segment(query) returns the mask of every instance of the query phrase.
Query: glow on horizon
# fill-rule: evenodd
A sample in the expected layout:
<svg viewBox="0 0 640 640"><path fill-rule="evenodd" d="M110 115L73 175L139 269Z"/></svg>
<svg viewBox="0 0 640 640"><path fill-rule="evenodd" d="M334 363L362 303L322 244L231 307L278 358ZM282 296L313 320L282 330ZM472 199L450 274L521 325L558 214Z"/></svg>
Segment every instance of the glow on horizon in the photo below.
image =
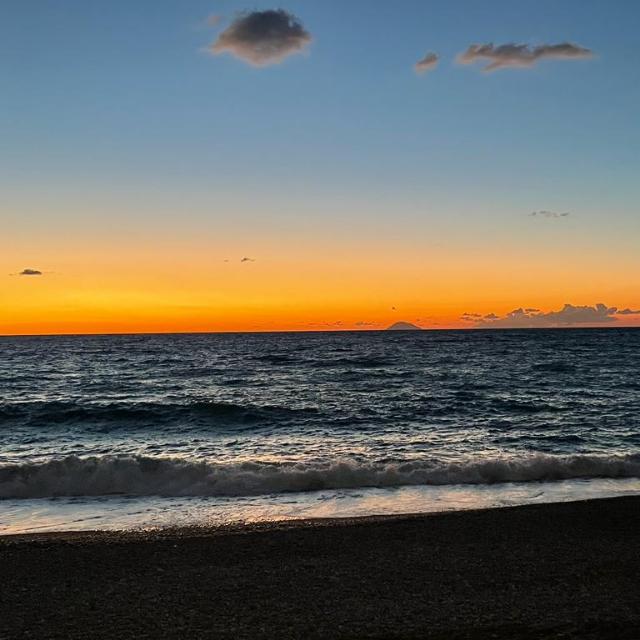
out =
<svg viewBox="0 0 640 640"><path fill-rule="evenodd" d="M111 229L108 223L114 216L104 217L98 236L92 230L100 216L85 212L86 222L80 223L75 211L61 212L55 223L32 226L30 217L13 221L15 242L0 255L0 334L12 334L249 331L382 328L400 319L429 328L469 328L460 316L465 313L501 315L519 307L535 307L547 311L560 309L564 304L591 305L601 302L621 308L638 309L636 256L632 231L610 243L599 241L610 233L604 228L594 237L583 230L584 222L567 218L538 220L524 214L490 231L472 220L460 227L461 217L450 211L447 218L400 226L386 220L341 229L333 222L302 228L268 213L274 229L252 221L243 210L233 211L237 226L192 222L175 229L158 224L150 229L122 211ZM639 326L640 315L618 317L615 326ZM42 276L12 276L25 268L39 269Z"/></svg>
<svg viewBox="0 0 640 640"><path fill-rule="evenodd" d="M503 315L517 307L536 307L545 311L556 310L568 303L590 306L602 301L620 308L635 308L635 278L617 279L615 292L601 300L602 281L618 277L619 271L602 273L590 280L580 279L580 265L558 277L555 262L535 271L525 266L504 270L504 256L491 260L464 262L461 256L447 251L427 257L418 255L373 260L364 256L335 256L330 260L274 255L259 255L254 262L241 262L240 252L230 259L206 254L174 254L169 264L164 260L141 262L141 255L79 256L60 265L47 261L40 276L7 276L0 281L0 295L4 303L0 323L0 334L37 334L343 330L382 329L396 321L408 321L425 328L469 328L473 325L460 319L464 313ZM640 315L621 316L607 326L640 326ZM5 260L0 260L0 268L10 269Z"/></svg>

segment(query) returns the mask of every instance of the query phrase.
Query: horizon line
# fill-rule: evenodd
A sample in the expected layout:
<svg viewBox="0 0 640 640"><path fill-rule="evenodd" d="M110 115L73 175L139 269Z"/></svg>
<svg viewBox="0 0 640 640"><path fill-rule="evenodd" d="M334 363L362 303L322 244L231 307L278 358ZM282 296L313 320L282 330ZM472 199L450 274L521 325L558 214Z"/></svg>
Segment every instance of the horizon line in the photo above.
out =
<svg viewBox="0 0 640 640"><path fill-rule="evenodd" d="M431 327L412 329L398 329L392 330L388 328L380 329L285 329L242 331L157 331L69 333L40 333L6 334L0 333L0 338L27 338L50 337L90 337L113 336L163 336L192 335L234 335L286 334L291 333L299 334L312 333L384 333L388 332L393 334L405 332L410 333L416 333L422 331L462 331L546 331L580 329L578 330L619 329L640 329L640 326L601 325L536 327L457 327L453 328Z"/></svg>

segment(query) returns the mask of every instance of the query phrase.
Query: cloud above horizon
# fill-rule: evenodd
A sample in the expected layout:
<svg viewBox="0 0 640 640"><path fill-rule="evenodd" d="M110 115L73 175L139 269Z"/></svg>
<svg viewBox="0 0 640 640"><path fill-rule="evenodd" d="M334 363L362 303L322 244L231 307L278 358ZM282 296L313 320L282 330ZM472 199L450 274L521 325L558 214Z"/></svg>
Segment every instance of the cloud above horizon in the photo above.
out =
<svg viewBox="0 0 640 640"><path fill-rule="evenodd" d="M520 328L553 327L599 324L616 322L618 314L622 316L640 314L640 310L624 309L619 311L617 307L609 307L605 304L599 303L593 306L577 306L567 303L558 311L543 312L534 308L522 308L515 309L501 317L493 313L488 314L475 322L475 326L479 328ZM475 314L464 313L461 318L466 321L472 321Z"/></svg>
<svg viewBox="0 0 640 640"><path fill-rule="evenodd" d="M24 268L18 275L23 276L39 276L43 275L43 274L40 270L28 268Z"/></svg>
<svg viewBox="0 0 640 640"><path fill-rule="evenodd" d="M473 44L457 56L457 62L466 66L478 62L489 62L482 68L486 73L505 68L532 68L541 60L576 60L592 58L594 54L590 49L568 42L555 44L545 44L533 47L526 44L509 43L496 46L492 43L482 44Z"/></svg>
<svg viewBox="0 0 640 640"><path fill-rule="evenodd" d="M221 32L216 40L208 49L215 55L228 53L253 66L261 67L280 63L289 56L300 53L312 42L312 36L295 16L281 8L276 10L255 11L240 13L227 28Z"/></svg>
<svg viewBox="0 0 640 640"><path fill-rule="evenodd" d="M415 72L421 75L426 73L435 69L438 64L439 60L439 55L433 52L428 52L422 59L415 63L414 68Z"/></svg>
<svg viewBox="0 0 640 640"><path fill-rule="evenodd" d="M570 212L557 212L549 210L541 210L539 211L534 211L529 214L532 217L537 217L551 219L565 218L570 216Z"/></svg>

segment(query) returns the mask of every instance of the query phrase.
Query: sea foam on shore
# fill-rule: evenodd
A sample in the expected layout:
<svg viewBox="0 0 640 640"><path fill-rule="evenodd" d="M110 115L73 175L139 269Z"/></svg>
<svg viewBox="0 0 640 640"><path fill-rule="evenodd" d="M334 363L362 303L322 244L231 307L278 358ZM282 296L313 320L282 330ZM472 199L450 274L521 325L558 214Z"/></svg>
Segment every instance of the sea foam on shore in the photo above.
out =
<svg viewBox="0 0 640 640"><path fill-rule="evenodd" d="M69 497L38 499L5 499L0 504L0 534L53 531L113 530L185 526L224 526L240 522L267 522L315 518L348 518L366 516L437 512L559 502L640 494L640 478L619 479L570 480L555 482L510 483L474 485L408 486L392 488L345 489L286 493L236 497L189 497L127 496Z"/></svg>

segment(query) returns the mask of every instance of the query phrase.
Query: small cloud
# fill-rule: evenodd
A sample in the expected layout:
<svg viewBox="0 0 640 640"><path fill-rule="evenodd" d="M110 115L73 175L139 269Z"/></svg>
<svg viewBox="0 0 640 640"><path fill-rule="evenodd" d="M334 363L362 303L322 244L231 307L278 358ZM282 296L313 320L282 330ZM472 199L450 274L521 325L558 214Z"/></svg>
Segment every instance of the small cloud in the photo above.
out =
<svg viewBox="0 0 640 640"><path fill-rule="evenodd" d="M525 44L510 43L496 46L492 43L484 44L471 44L468 49L457 56L457 63L468 65L481 61L490 63L483 67L483 71L489 72L504 68L529 68L534 66L540 61L545 59L568 60L587 59L593 57L593 52L587 48L568 42L556 44L545 44L533 47Z"/></svg>
<svg viewBox="0 0 640 640"><path fill-rule="evenodd" d="M500 317L490 314L476 323L476 327L483 328L525 328L564 327L580 325L593 325L616 322L615 315L619 313L616 307L609 307L601 303L591 306L577 306L569 304L565 304L562 309L545 313L533 308L520 308L512 310L504 316Z"/></svg>
<svg viewBox="0 0 640 640"><path fill-rule="evenodd" d="M24 276L40 276L44 274L39 270L29 268L25 268L17 275Z"/></svg>
<svg viewBox="0 0 640 640"><path fill-rule="evenodd" d="M431 71L435 69L437 65L439 60L439 56L435 53L429 51L422 59L415 63L414 69L417 74L423 74L427 72Z"/></svg>
<svg viewBox="0 0 640 640"><path fill-rule="evenodd" d="M378 322L362 321L357 321L359 322L355 322L355 326L362 327L371 326L375 326L379 324Z"/></svg>
<svg viewBox="0 0 640 640"><path fill-rule="evenodd" d="M312 36L295 16L282 9L275 10L255 11L241 13L225 30L220 33L217 39L208 49L215 55L229 53L249 64L258 67L279 63L289 56L302 52L312 42Z"/></svg>
<svg viewBox="0 0 640 640"><path fill-rule="evenodd" d="M629 308L624 308L626 309L618 310L615 315L640 315L640 309L636 310L633 310Z"/></svg>
<svg viewBox="0 0 640 640"><path fill-rule="evenodd" d="M539 211L534 211L529 214L532 217L540 217L550 219L564 218L570 216L570 212L558 212L547 210L541 210Z"/></svg>
<svg viewBox="0 0 640 640"><path fill-rule="evenodd" d="M239 261L242 263L251 262L255 262L256 260L252 258L248 257L244 257Z"/></svg>
<svg viewBox="0 0 640 640"><path fill-rule="evenodd" d="M477 313L473 313L465 312L460 317L460 319L466 322L475 322L482 318L482 315Z"/></svg>
<svg viewBox="0 0 640 640"><path fill-rule="evenodd" d="M214 14L209 16L206 20L206 24L209 26L214 27L218 26L222 21L224 16L216 14Z"/></svg>

